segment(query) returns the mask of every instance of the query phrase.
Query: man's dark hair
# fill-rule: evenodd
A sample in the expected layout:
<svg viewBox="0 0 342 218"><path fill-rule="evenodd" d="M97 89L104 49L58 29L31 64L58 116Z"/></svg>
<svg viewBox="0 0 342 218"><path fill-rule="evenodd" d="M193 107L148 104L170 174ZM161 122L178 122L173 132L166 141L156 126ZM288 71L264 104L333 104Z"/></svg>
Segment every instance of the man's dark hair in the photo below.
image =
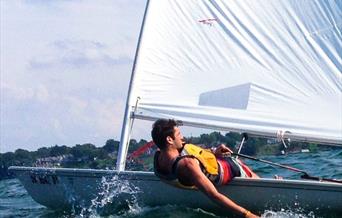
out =
<svg viewBox="0 0 342 218"><path fill-rule="evenodd" d="M172 119L158 119L153 125L153 127L151 133L152 139L159 149L164 149L166 146L166 139L168 135L174 139L174 127L176 127L178 126L176 121Z"/></svg>

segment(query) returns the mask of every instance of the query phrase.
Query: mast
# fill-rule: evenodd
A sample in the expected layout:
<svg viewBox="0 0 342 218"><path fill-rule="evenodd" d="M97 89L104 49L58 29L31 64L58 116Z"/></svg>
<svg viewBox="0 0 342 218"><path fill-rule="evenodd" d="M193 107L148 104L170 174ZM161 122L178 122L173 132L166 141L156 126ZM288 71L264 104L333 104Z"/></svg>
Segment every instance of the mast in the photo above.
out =
<svg viewBox="0 0 342 218"><path fill-rule="evenodd" d="M149 3L149 0L147 0L145 8L145 10L141 27L136 50L135 55L131 76L128 92L124 117L120 141L118 154L117 158L116 169L119 171L124 171L125 169L126 159L129 143L131 131L130 131L133 124L133 119L134 119L132 115L133 111L133 106L130 105L132 93L132 87L134 79L136 65L142 36L146 17Z"/></svg>

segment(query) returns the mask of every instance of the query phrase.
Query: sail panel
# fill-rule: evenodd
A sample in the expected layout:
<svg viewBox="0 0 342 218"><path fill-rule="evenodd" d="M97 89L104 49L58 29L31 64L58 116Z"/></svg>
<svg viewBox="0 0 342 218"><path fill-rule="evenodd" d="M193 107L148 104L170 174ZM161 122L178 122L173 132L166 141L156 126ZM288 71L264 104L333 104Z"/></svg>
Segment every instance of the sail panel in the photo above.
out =
<svg viewBox="0 0 342 218"><path fill-rule="evenodd" d="M130 106L135 106L137 98L140 98L136 114L140 116L173 118L194 123L210 125L249 132L258 132L265 135L275 134L280 131L289 131L295 135L342 144L342 16L342 2L321 0L249 1L226 0L218 1L196 0L150 0L140 44L132 85Z"/></svg>

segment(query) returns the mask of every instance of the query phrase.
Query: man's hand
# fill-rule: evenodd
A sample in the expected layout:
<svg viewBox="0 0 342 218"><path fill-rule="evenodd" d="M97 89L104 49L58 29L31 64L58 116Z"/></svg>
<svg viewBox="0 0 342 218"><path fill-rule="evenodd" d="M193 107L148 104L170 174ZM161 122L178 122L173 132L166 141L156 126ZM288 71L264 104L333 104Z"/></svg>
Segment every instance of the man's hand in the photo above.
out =
<svg viewBox="0 0 342 218"><path fill-rule="evenodd" d="M252 213L247 214L245 217L248 218L259 218L261 217Z"/></svg>
<svg viewBox="0 0 342 218"><path fill-rule="evenodd" d="M223 144L220 144L215 150L214 154L216 155L214 156L220 157L226 155L232 155L230 154L234 152L233 151Z"/></svg>

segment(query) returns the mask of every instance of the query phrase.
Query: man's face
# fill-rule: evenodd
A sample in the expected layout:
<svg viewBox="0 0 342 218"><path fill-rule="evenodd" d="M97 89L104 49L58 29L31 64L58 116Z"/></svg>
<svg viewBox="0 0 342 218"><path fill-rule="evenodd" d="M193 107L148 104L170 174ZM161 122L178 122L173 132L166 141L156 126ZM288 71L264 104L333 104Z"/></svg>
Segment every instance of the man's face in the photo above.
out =
<svg viewBox="0 0 342 218"><path fill-rule="evenodd" d="M178 127L174 127L174 137L173 142L175 146L177 149L181 149L183 146L183 144L184 140L179 128Z"/></svg>

